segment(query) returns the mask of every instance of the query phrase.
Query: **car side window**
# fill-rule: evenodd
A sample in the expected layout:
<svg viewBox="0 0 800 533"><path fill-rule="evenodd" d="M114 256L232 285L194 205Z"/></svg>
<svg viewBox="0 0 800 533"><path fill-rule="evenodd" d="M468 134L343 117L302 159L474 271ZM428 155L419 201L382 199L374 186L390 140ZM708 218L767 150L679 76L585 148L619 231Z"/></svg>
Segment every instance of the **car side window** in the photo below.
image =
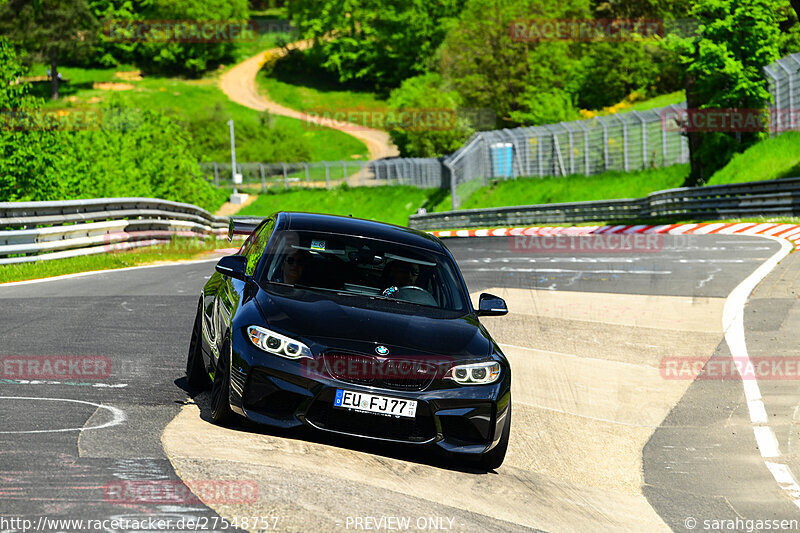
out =
<svg viewBox="0 0 800 533"><path fill-rule="evenodd" d="M245 252L247 260L246 269L246 274L250 276L254 275L257 266L263 255L273 231L275 223L273 219L267 219L251 236L252 241Z"/></svg>

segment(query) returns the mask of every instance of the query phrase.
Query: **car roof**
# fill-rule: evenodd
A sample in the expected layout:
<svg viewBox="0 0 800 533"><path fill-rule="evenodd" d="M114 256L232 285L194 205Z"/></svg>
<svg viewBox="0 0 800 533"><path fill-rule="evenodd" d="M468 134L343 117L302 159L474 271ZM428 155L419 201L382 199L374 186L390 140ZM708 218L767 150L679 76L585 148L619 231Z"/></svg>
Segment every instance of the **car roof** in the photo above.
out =
<svg viewBox="0 0 800 533"><path fill-rule="evenodd" d="M405 227L358 218L321 214L298 212L280 212L275 214L276 222L276 229L303 231L317 231L338 234L359 236L407 245L442 253L444 249L442 243L435 237L427 233Z"/></svg>

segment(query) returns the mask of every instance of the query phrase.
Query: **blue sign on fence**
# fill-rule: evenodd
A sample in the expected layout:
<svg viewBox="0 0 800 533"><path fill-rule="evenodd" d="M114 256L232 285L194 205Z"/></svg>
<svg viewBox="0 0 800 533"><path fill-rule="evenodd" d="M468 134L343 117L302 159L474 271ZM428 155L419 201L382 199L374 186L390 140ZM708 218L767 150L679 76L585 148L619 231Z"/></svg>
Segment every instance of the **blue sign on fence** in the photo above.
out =
<svg viewBox="0 0 800 533"><path fill-rule="evenodd" d="M493 173L495 177L508 177L512 176L513 148L512 143L495 143L490 146L493 164Z"/></svg>

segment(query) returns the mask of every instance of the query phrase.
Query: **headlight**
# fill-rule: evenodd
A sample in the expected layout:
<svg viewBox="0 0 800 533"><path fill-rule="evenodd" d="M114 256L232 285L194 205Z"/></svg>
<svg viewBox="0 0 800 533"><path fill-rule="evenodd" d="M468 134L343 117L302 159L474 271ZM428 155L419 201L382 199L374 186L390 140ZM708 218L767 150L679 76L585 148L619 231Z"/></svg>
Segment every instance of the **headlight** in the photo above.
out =
<svg viewBox="0 0 800 533"><path fill-rule="evenodd" d="M305 344L265 328L253 325L247 328L248 337L255 346L264 351L280 356L291 359L297 359L303 357L312 357L312 352Z"/></svg>
<svg viewBox="0 0 800 533"><path fill-rule="evenodd" d="M488 384L497 381L500 375L500 364L496 362L487 362L483 363L455 366L445 374L445 379L451 379L456 382L463 385L480 384Z"/></svg>

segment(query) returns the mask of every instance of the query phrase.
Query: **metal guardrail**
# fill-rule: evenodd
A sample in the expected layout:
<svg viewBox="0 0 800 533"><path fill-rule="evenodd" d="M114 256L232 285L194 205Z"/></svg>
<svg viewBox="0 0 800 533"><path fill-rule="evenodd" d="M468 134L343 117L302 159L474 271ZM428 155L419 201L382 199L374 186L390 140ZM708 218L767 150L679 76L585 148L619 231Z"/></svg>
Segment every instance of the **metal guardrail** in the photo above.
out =
<svg viewBox="0 0 800 533"><path fill-rule="evenodd" d="M761 216L782 216L800 215L800 178L783 179L691 188L679 188L654 192L644 198L611 200L460 210L437 213L411 215L409 221L409 227L422 230L461 229L539 224L601 222L665 222L690 219L705 220Z"/></svg>
<svg viewBox="0 0 800 533"><path fill-rule="evenodd" d="M161 243L174 237L204 237L226 235L228 218L216 217L194 205L163 200L143 198L109 198L81 200L33 202L0 202L0 264L10 264L88 255Z"/></svg>

